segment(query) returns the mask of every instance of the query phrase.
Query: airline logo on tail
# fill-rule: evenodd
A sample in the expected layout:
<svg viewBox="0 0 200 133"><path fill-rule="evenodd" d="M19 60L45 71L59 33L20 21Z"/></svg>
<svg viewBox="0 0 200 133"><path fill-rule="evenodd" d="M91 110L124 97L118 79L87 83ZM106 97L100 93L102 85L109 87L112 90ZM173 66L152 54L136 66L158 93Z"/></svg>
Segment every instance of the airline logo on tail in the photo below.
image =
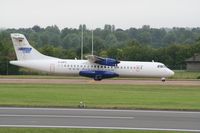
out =
<svg viewBox="0 0 200 133"><path fill-rule="evenodd" d="M23 52L24 53L30 53L32 49L33 48L25 47L21 47L19 48L18 49L18 50Z"/></svg>

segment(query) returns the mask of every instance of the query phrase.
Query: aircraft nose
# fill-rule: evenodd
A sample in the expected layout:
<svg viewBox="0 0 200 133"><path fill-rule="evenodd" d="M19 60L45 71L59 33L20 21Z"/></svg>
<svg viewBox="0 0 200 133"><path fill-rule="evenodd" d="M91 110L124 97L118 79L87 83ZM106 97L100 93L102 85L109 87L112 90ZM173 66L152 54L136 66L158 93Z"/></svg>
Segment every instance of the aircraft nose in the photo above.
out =
<svg viewBox="0 0 200 133"><path fill-rule="evenodd" d="M165 69L166 77L170 77L174 75L174 72L168 68Z"/></svg>
<svg viewBox="0 0 200 133"><path fill-rule="evenodd" d="M174 72L172 70L168 69L169 75L169 76L173 76L174 74Z"/></svg>

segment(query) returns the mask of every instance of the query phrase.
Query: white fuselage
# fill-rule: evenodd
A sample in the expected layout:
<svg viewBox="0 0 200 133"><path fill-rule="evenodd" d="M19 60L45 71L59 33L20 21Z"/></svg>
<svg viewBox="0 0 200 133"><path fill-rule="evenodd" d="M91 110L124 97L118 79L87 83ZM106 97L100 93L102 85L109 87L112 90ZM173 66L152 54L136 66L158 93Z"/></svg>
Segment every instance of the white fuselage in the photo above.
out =
<svg viewBox="0 0 200 133"><path fill-rule="evenodd" d="M14 61L10 61L11 64L27 68L34 69L40 71L44 71L49 73L53 73L71 75L79 75L79 72L85 70L97 70L108 71L113 72L119 75L119 77L161 77L159 78L168 77L174 75L174 72L169 69L162 64L163 63L155 62L149 62L129 61L122 61L116 66L107 66L89 62L88 60L78 60L58 59L54 58L56 59L36 60L27 60L19 61L21 60Z"/></svg>

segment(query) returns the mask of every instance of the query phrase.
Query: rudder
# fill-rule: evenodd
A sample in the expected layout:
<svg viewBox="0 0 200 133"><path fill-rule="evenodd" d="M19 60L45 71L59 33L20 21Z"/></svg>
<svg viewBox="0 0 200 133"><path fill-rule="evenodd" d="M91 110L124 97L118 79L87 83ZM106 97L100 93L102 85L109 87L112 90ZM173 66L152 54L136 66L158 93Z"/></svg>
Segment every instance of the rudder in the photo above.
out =
<svg viewBox="0 0 200 133"><path fill-rule="evenodd" d="M11 36L12 41L13 43L17 58L17 60L34 60L49 59L56 59L53 57L47 56L42 54L39 52L34 48L30 45L26 38L23 34L16 33L12 33Z"/></svg>

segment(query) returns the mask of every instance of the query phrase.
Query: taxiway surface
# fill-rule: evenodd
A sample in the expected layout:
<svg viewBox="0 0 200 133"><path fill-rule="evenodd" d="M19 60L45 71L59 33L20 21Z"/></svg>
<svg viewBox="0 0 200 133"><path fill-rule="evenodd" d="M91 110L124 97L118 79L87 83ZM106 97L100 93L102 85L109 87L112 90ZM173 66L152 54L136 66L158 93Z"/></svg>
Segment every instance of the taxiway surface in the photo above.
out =
<svg viewBox="0 0 200 133"><path fill-rule="evenodd" d="M133 79L135 80L129 79L107 79L100 81L95 81L91 79L78 79L80 78L74 79L25 79L5 78L1 78L0 81L0 83L14 83L39 84L120 84L137 85L171 85L188 86L200 86L200 81L198 80L167 80L166 82L162 82L159 80L143 80Z"/></svg>
<svg viewBox="0 0 200 133"><path fill-rule="evenodd" d="M126 129L149 130L158 130L181 131L189 131L200 132L200 112L171 111L155 111L133 110L114 110L92 109L71 109L49 108L20 108L4 107L0 107L0 127L37 127L60 128L93 128L116 129Z"/></svg>

